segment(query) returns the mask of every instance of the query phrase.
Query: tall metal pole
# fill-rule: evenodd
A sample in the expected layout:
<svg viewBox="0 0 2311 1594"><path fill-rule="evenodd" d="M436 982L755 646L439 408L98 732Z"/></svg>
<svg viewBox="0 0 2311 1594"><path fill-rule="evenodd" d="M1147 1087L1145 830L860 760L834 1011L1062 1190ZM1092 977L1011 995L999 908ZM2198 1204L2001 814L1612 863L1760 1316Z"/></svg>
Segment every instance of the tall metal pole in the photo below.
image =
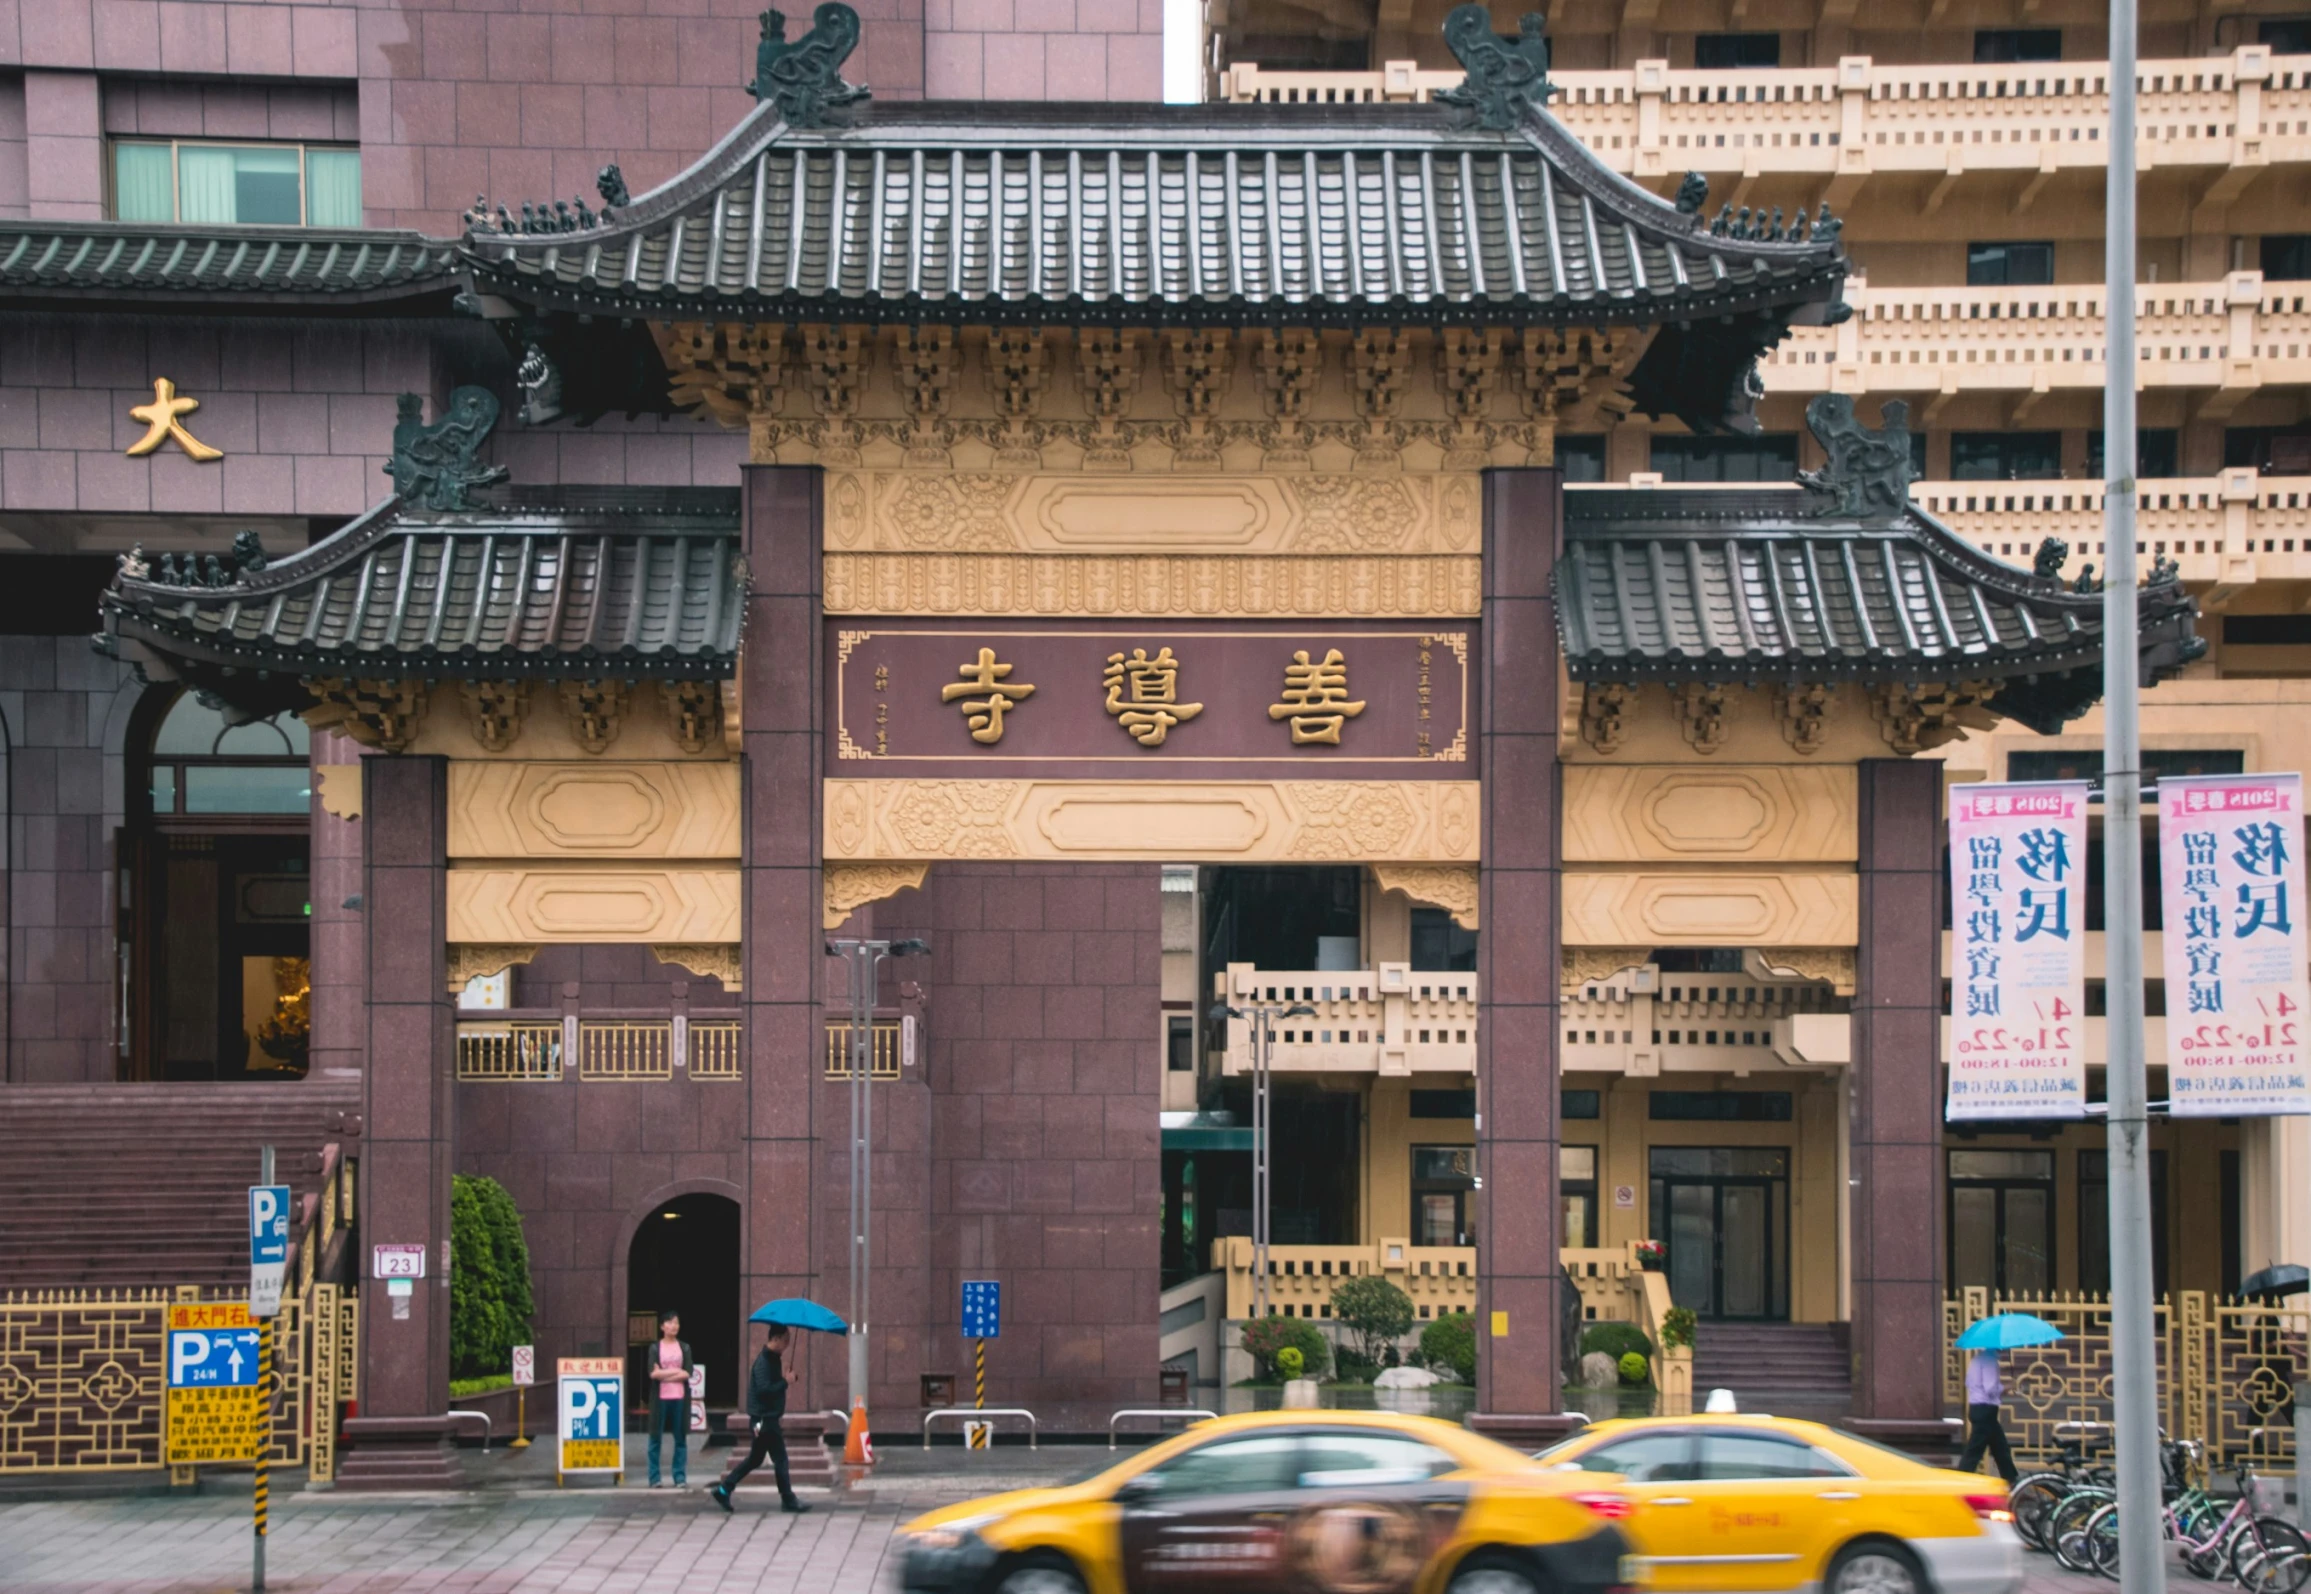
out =
<svg viewBox="0 0 2311 1594"><path fill-rule="evenodd" d="M2114 1412L2116 1432L2122 1594L2163 1594L2162 1489L2153 1329L2151 1224L2143 1004L2136 558L2137 379L2136 190L2137 0L2111 0L2109 35L2110 124L2107 135L2106 274L2104 715L2104 814L2107 1136Z"/></svg>
<svg viewBox="0 0 2311 1594"><path fill-rule="evenodd" d="M851 1004L850 1081L852 1132L851 1159L850 1330L848 1338L848 1409L855 1414L864 1406L868 1392L868 1333L871 1304L871 1027L876 995L876 969L881 949L872 942L846 942Z"/></svg>
<svg viewBox="0 0 2311 1594"><path fill-rule="evenodd" d="M1272 1044L1272 1009L1257 1009L1254 1039L1254 1133L1253 1250L1254 1282L1252 1311L1255 1320L1267 1316L1269 1300L1270 1190L1269 1067Z"/></svg>
<svg viewBox="0 0 2311 1594"><path fill-rule="evenodd" d="M252 1594L264 1594L266 1587L266 1554L269 1531L269 1467L272 1436L272 1406L273 1318L267 1317L259 1320L258 1379L258 1403L261 1414L253 1472ZM271 1186L276 1180L276 1151L269 1143L260 1147L260 1185Z"/></svg>

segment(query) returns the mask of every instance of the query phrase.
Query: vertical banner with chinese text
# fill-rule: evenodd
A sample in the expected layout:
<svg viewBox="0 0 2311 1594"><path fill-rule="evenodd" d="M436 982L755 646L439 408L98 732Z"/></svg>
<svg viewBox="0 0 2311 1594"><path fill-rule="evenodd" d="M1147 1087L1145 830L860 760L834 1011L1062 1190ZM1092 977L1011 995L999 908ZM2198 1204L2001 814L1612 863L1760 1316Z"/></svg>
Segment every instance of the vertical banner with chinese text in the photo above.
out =
<svg viewBox="0 0 2311 1594"><path fill-rule="evenodd" d="M1950 795L1950 858L1953 939L1948 1120L2083 1117L2086 1097L2081 1008L2084 984L2084 884L2081 869L2086 850L2085 782L1958 785Z"/></svg>
<svg viewBox="0 0 2311 1594"><path fill-rule="evenodd" d="M2159 784L2159 832L2162 883L2169 1111L2175 1116L2259 1116L2311 1113L2302 1038L2307 988L2302 915L2304 829L2299 773L2167 778Z"/></svg>

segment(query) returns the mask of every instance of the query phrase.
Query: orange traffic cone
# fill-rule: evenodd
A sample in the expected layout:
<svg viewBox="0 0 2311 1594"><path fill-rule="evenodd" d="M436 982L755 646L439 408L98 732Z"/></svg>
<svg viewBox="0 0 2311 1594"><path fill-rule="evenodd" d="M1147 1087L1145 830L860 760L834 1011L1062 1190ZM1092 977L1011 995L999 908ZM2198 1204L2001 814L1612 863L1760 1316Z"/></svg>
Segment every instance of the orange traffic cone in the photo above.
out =
<svg viewBox="0 0 2311 1594"><path fill-rule="evenodd" d="M863 1401L853 1407L848 1424L844 1448L845 1465L863 1467L872 1465L874 1460L866 1406Z"/></svg>

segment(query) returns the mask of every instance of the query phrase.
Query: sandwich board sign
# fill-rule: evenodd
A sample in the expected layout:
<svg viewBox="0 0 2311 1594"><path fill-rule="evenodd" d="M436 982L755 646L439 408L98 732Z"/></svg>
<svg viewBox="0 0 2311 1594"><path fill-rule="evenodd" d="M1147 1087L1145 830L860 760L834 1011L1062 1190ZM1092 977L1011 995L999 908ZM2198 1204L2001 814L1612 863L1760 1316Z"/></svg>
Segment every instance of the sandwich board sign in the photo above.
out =
<svg viewBox="0 0 2311 1594"><path fill-rule="evenodd" d="M267 1436L268 1401L258 1379L259 1325L245 1302L171 1304L166 1348L165 1459L169 1466L252 1461Z"/></svg>
<svg viewBox="0 0 2311 1594"><path fill-rule="evenodd" d="M623 1467L623 1359L615 1357L558 1358L557 1439L557 1487L567 1475L608 1473L622 1478Z"/></svg>

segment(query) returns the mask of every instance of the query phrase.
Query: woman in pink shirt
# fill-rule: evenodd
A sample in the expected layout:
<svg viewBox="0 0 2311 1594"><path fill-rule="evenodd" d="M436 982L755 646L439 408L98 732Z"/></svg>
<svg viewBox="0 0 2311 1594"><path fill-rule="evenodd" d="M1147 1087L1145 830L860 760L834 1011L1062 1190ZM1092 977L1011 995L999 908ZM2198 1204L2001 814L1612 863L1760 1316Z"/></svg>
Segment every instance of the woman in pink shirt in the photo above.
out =
<svg viewBox="0 0 2311 1594"><path fill-rule="evenodd" d="M648 1441L648 1487L660 1487L661 1434L669 1430L673 1436L672 1480L677 1490L686 1486L689 1389L694 1360L690 1346L679 1337L680 1321L678 1313L663 1310L658 1317L659 1339L648 1348L645 1379L654 1386Z"/></svg>

